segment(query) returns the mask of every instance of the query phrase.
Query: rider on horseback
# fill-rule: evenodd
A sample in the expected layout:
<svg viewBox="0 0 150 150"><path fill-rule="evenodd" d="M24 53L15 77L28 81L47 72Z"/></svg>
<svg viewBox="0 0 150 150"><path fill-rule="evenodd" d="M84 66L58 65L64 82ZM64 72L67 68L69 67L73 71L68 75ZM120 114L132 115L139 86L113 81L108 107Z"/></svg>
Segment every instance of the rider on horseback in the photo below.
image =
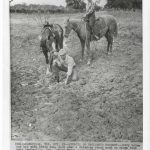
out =
<svg viewBox="0 0 150 150"><path fill-rule="evenodd" d="M95 34L93 30L93 28L95 24L96 19L95 12L95 3L91 0L87 0L88 2L86 5L86 13L84 17L85 22L86 20L87 25L87 29L91 34L93 38L94 36L94 39L99 40L99 37L96 35Z"/></svg>

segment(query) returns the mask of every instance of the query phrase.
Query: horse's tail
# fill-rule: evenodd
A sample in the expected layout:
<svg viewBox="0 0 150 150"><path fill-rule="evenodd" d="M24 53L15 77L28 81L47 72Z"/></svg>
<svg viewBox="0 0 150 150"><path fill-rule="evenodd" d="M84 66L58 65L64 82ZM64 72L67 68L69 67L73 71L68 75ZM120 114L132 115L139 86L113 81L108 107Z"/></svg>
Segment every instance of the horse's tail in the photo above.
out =
<svg viewBox="0 0 150 150"><path fill-rule="evenodd" d="M115 26L114 33L114 37L117 37L118 33L118 25L115 19Z"/></svg>

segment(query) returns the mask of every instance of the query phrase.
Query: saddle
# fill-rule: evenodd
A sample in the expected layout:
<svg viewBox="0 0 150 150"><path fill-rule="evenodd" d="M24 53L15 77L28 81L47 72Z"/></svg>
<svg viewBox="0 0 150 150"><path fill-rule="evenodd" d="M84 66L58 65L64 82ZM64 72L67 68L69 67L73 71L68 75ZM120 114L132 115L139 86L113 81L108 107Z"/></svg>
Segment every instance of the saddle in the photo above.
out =
<svg viewBox="0 0 150 150"><path fill-rule="evenodd" d="M108 28L106 23L104 19L105 18L100 17L96 19L95 24L93 28L93 30L94 34L98 36L100 38L107 32Z"/></svg>
<svg viewBox="0 0 150 150"><path fill-rule="evenodd" d="M99 40L102 36L103 38L103 35L107 32L108 28L106 22L103 17L100 17L96 19L95 22L94 26L92 27L93 35L97 35L95 36L99 37ZM95 41L98 39L95 39L95 37L91 35L91 41Z"/></svg>

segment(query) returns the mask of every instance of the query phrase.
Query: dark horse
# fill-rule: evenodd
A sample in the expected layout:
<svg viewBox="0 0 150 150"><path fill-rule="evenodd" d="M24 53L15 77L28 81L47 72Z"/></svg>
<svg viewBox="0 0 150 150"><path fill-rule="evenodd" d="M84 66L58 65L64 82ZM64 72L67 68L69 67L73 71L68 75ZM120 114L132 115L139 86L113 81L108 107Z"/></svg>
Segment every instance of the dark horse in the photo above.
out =
<svg viewBox="0 0 150 150"><path fill-rule="evenodd" d="M92 58L92 54L90 48L90 42L92 41L91 36L89 30L87 30L88 27L86 22L82 20L71 20L67 19L65 22L65 36L67 39L69 35L71 30L74 30L77 34L79 38L81 43L82 51L81 56L82 54L82 60L84 56L85 43L86 44L87 50L88 60L88 64L90 65ZM118 31L118 29L116 20L113 16L109 15L105 15L98 18L95 23L94 29L93 29L95 33L99 38L99 39L105 36L108 42L107 51L107 55L110 52L112 52L113 37L115 36L116 38Z"/></svg>
<svg viewBox="0 0 150 150"><path fill-rule="evenodd" d="M50 24L47 22L43 27L42 32L40 37L39 35L40 42L40 46L42 49L42 51L44 55L46 60L47 68L46 74L49 74L49 68L52 72L52 65L53 59L51 53L54 49L55 49L58 51L63 48L63 30L61 26L57 24ZM48 57L48 52L51 55L49 56ZM55 46L55 48L54 48L53 43Z"/></svg>

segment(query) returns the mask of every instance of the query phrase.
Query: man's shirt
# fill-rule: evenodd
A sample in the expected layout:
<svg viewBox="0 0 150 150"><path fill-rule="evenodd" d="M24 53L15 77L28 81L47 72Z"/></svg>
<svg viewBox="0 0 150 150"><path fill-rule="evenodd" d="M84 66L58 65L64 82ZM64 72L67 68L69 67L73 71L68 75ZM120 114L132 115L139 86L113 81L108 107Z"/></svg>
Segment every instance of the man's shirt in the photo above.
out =
<svg viewBox="0 0 150 150"><path fill-rule="evenodd" d="M66 54L66 58L64 62L64 65L67 66L68 70L67 74L69 77L72 73L73 67L76 66L76 65L73 58L71 56L67 55Z"/></svg>
<svg viewBox="0 0 150 150"><path fill-rule="evenodd" d="M76 66L74 59L70 56L66 54L66 56L65 60L62 60L60 56L58 54L58 59L61 67L61 65L63 65L67 67L68 71L67 70L67 74L69 77L72 73L73 67Z"/></svg>
<svg viewBox="0 0 150 150"><path fill-rule="evenodd" d="M88 3L86 6L86 15L93 14L91 13L95 12L95 3L91 2L92 3Z"/></svg>

